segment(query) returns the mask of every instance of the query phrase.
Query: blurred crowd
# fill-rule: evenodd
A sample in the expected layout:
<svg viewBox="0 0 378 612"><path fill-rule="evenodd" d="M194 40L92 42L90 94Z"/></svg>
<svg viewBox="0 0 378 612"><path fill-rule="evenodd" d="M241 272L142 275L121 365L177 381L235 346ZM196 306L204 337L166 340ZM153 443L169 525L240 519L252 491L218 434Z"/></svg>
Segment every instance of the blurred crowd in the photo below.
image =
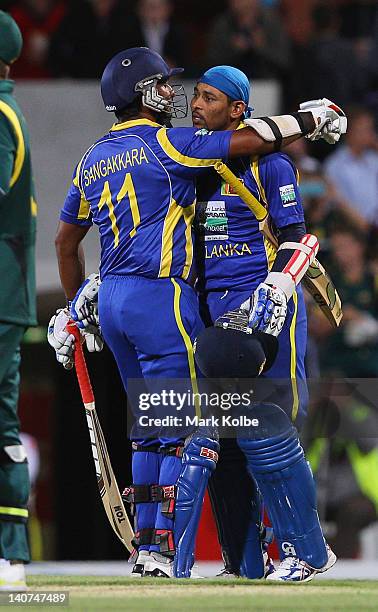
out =
<svg viewBox="0 0 378 612"><path fill-rule="evenodd" d="M298 167L308 230L320 239L319 259L330 273L343 301L344 318L340 330L333 330L318 308L309 300L309 345L307 363L309 377L330 376L334 377L373 378L378 376L378 50L378 2L373 0L220 0L213 2L194 0L17 0L3 3L19 24L24 38L24 51L12 72L15 79L46 79L53 78L98 79L110 56L121 49L133 46L147 46L161 53L171 66L184 66L186 77L195 77L211 65L231 64L243 70L250 79L276 79L281 85L283 110L295 110L300 101L326 96L345 108L349 123L347 135L334 151L319 144L310 147L305 140L296 141L287 151ZM322 516L336 524L335 551L345 557L358 555L358 532L376 519L378 506L377 410L364 400L348 398L350 430L360 427L361 444L350 436L336 441L324 430L308 444L314 470L322 480L322 470L328 472L324 481L333 487ZM326 405L323 400L314 413L317 419ZM322 449L317 440L323 440Z"/></svg>
<svg viewBox="0 0 378 612"><path fill-rule="evenodd" d="M356 558L361 554L361 531L378 520L378 418L376 382L378 367L378 137L376 129L376 113L367 103L348 105L344 108L348 117L348 131L342 143L323 160L313 157L305 140L298 141L290 146L288 152L295 161L300 173L300 189L305 210L307 230L318 236L320 244L319 258L333 279L343 303L343 319L339 329L333 329L313 301L308 299L309 336L306 366L309 378L338 381L322 392L310 394L311 399L308 420L304 437L308 437L307 454L317 481L320 512L328 541L339 557ZM349 379L368 379L347 384L342 382L345 377ZM354 391L355 386L362 385L362 393Z"/></svg>
<svg viewBox="0 0 378 612"><path fill-rule="evenodd" d="M353 102L366 92L378 86L378 70L375 58L378 45L378 6L374 0L219 0L215 3L196 0L3 0L4 8L10 11L19 24L25 40L22 58L15 67L15 76L25 78L69 77L76 78L98 78L109 58L118 50L132 46L146 45L162 54L171 65L183 65L187 75L194 77L210 65L228 63L245 71L250 78L275 78L281 82L288 100L317 97L319 88L327 88L328 96L337 99L341 105Z"/></svg>
<svg viewBox="0 0 378 612"><path fill-rule="evenodd" d="M349 123L347 134L342 143L322 161L311 156L304 140L298 141L288 148L288 152L295 161L300 174L300 189L305 210L307 229L319 237L320 245L319 257L331 275L342 299L344 314L340 330L334 330L316 306L308 302L309 330L311 339L308 363L309 377L317 377L321 373L338 377L373 378L378 377L378 252L377 247L378 225L378 140L373 113L367 106L355 105L346 108Z"/></svg>
<svg viewBox="0 0 378 612"><path fill-rule="evenodd" d="M312 156L304 139L290 145L288 152L295 161L300 173L300 189L305 210L307 230L318 236L320 244L319 258L330 274L340 294L343 305L343 319L339 329L333 329L313 301L308 299L309 335L306 367L309 378L332 381L326 388L310 393L309 419L305 431L307 454L317 481L320 512L327 539L338 556L349 558L359 557L361 550L360 531L377 521L378 511L378 417L376 383L378 365L378 136L376 130L374 112L367 105L354 105L345 107L348 118L348 132L342 143L322 161ZM368 380L344 383L343 378Z"/></svg>

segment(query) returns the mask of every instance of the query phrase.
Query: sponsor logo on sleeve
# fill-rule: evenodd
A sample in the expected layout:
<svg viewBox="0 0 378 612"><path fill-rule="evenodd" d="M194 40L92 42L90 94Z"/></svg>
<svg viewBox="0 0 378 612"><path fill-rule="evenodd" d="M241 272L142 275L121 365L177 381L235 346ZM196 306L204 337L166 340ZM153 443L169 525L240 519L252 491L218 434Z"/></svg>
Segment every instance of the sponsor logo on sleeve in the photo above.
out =
<svg viewBox="0 0 378 612"><path fill-rule="evenodd" d="M281 199L283 207L287 207L297 205L295 189L293 184L287 184L289 185L280 186L279 189Z"/></svg>

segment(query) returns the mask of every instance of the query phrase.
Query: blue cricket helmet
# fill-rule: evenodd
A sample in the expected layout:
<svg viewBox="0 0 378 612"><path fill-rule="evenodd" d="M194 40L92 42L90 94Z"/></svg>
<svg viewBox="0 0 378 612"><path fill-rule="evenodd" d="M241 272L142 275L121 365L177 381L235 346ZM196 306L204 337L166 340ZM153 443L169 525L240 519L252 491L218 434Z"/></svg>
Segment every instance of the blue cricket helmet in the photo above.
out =
<svg viewBox="0 0 378 612"><path fill-rule="evenodd" d="M278 352L278 341L276 337L262 332L253 332L248 326L248 313L240 308L227 312L216 320L214 326L206 328L200 333L195 342L195 360L202 373L209 378L225 379L240 378L255 378L272 367Z"/></svg>
<svg viewBox="0 0 378 612"><path fill-rule="evenodd" d="M249 334L233 329L224 329L216 326L207 328L200 333L196 340L195 349L195 360L198 367L206 377L215 379L252 378L258 377L262 372L266 372L273 364L277 354L278 344L276 337L260 332Z"/></svg>
<svg viewBox="0 0 378 612"><path fill-rule="evenodd" d="M101 94L107 111L112 112L118 111L129 105L141 94L145 105L157 112L163 111L172 113L173 107L172 103L161 97L156 91L156 85L158 81L166 79L176 74L183 72L184 68L170 68L161 56L156 52L146 47L134 47L117 53L108 63L101 78Z"/></svg>

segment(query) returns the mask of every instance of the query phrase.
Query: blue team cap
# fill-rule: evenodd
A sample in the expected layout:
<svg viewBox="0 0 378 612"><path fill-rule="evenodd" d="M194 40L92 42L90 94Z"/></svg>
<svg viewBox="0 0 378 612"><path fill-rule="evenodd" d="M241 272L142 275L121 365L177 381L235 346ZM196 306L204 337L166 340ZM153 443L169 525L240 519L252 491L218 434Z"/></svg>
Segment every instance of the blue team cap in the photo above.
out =
<svg viewBox="0 0 378 612"><path fill-rule="evenodd" d="M222 92L231 98L231 100L242 100L247 106L243 116L246 118L250 117L254 109L248 105L249 101L250 88L250 84L246 74L237 68L225 65L221 65L209 69L201 76L198 82L204 83L214 87Z"/></svg>

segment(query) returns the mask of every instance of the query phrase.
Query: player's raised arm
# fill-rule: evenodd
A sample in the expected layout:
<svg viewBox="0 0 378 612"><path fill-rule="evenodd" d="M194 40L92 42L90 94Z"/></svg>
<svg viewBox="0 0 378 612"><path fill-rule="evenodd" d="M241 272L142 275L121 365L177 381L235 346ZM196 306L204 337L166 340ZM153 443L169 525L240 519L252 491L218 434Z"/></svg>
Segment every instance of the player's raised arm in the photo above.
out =
<svg viewBox="0 0 378 612"><path fill-rule="evenodd" d="M245 155L267 154L278 150L301 137L305 136L312 140L323 138L330 144L335 144L342 134L346 133L347 121L342 109L326 98L319 100L315 100L301 104L300 108L304 109L292 114L252 119L245 119L244 123L248 125L248 129L238 130L233 133L230 143L229 156L234 157Z"/></svg>
<svg viewBox="0 0 378 612"><path fill-rule="evenodd" d="M284 146L314 131L316 126L314 117L311 112L307 112L273 117L268 117L245 120L249 127L246 129L235 131L231 137L229 153L230 157L268 154L279 150Z"/></svg>

